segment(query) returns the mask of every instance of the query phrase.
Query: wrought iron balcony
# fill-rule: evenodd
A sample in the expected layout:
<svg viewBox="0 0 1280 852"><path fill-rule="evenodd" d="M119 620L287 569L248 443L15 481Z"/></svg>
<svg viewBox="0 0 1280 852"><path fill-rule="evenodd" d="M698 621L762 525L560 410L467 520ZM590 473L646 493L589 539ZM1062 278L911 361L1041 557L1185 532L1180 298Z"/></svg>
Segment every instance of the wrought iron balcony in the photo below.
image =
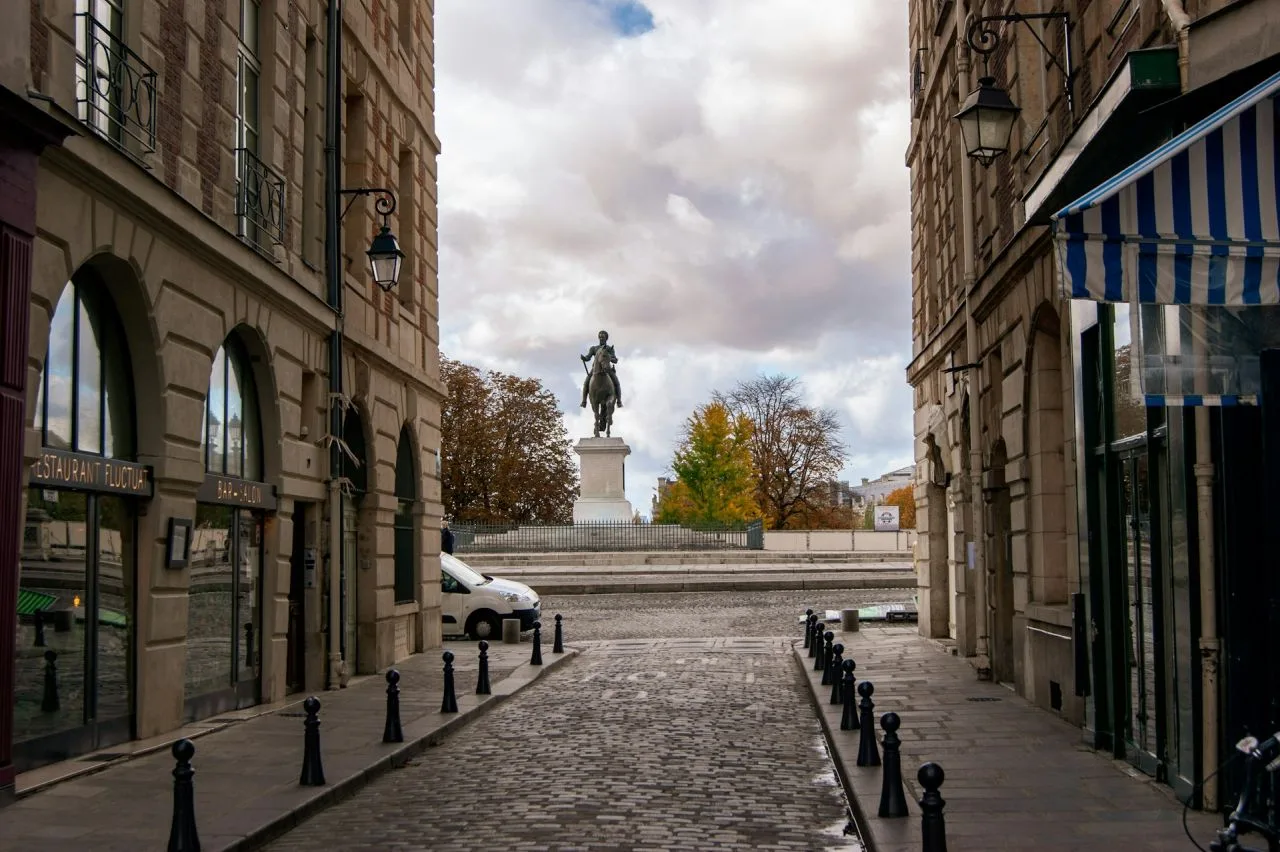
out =
<svg viewBox="0 0 1280 852"><path fill-rule="evenodd" d="M247 148L238 148L235 152L237 163L237 182L236 211L239 236L261 250L268 250L272 244L283 244L285 223L285 180Z"/></svg>
<svg viewBox="0 0 1280 852"><path fill-rule="evenodd" d="M83 38L78 40L77 99L79 118L104 140L145 165L142 156L155 152L157 74L109 28L89 13L79 13L75 16Z"/></svg>

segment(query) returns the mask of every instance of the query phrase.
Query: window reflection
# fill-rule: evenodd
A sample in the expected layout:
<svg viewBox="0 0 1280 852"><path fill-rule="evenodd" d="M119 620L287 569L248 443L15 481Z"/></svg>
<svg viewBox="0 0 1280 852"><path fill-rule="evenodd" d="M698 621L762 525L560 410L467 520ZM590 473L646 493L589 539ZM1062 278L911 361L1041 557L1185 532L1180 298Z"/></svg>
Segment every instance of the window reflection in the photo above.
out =
<svg viewBox="0 0 1280 852"><path fill-rule="evenodd" d="M261 479L261 423L251 369L243 350L233 339L217 351L214 359L207 398L203 441L205 447L207 470L214 473L251 479Z"/></svg>
<svg viewBox="0 0 1280 852"><path fill-rule="evenodd" d="M76 618L77 609L84 607L88 577L86 553L89 499L86 494L33 488L28 490L18 598L18 635L15 649L14 738L15 744L76 728L85 722L85 628L83 618ZM53 666L52 677L46 675L51 651Z"/></svg>
<svg viewBox="0 0 1280 852"><path fill-rule="evenodd" d="M217 473L225 473L225 456L223 448L223 436L222 426L226 405L226 367L224 350L220 347L214 358L206 407L207 454L206 458L207 470Z"/></svg>
<svg viewBox="0 0 1280 852"><path fill-rule="evenodd" d="M63 290L51 322L49 344L43 381L45 386L46 412L44 445L54 448L70 450L72 437L71 420L73 389L74 330L76 313L76 289L74 284L70 284Z"/></svg>
<svg viewBox="0 0 1280 852"><path fill-rule="evenodd" d="M229 687L231 683L233 638L233 572L235 543L232 539L234 508L199 503L191 548L190 578L186 648L186 697L190 698Z"/></svg>
<svg viewBox="0 0 1280 852"><path fill-rule="evenodd" d="M32 423L42 430L43 446L98 455L126 458L132 456L132 399L127 348L112 308L95 297L92 273L80 273L64 289L50 323L50 334L44 369L37 392L37 409Z"/></svg>
<svg viewBox="0 0 1280 852"><path fill-rule="evenodd" d="M129 617L133 598L132 573L126 569L126 555L133 551L133 526L124 500L117 497L99 497L99 513L98 613L97 626L97 681L95 717L100 721L126 717L132 713L131 668L133 658Z"/></svg>
<svg viewBox="0 0 1280 852"><path fill-rule="evenodd" d="M226 395L227 400L225 445L226 461L225 471L228 476L243 477L243 426L241 385L239 375L239 366L235 359L228 359L229 363L226 379L227 384Z"/></svg>
<svg viewBox="0 0 1280 852"><path fill-rule="evenodd" d="M102 453L102 388L101 353L97 331L87 305L82 300L78 307L78 368L76 384L76 395L77 426L75 435L76 449L85 452L98 454Z"/></svg>
<svg viewBox="0 0 1280 852"><path fill-rule="evenodd" d="M1131 344L1130 305L1121 303L1112 306L1113 323L1112 327L1114 380L1112 386L1112 409L1113 421L1112 438L1116 440L1146 433L1146 414L1145 401L1137 390L1133 348Z"/></svg>

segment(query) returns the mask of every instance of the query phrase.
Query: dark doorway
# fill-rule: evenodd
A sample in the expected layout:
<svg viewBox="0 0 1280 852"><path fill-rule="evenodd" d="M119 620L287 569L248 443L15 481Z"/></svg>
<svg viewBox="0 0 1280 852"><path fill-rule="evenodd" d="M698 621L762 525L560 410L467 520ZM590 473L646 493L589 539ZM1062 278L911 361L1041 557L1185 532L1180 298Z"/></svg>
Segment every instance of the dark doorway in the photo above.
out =
<svg viewBox="0 0 1280 852"><path fill-rule="evenodd" d="M1008 490L1004 483L1004 474L1007 463L1007 449L1004 441L1000 438L992 449L988 485L984 486L984 495L989 507L987 564L992 586L988 593L994 604L993 636L991 646L993 677L997 682L1012 683L1015 678L1013 627L1014 606L1011 503Z"/></svg>
<svg viewBox="0 0 1280 852"><path fill-rule="evenodd" d="M316 553L307 549L306 526L312 504L297 502L294 508L290 580L288 598L286 690L289 695L305 689L305 593L308 567L313 575L316 568Z"/></svg>

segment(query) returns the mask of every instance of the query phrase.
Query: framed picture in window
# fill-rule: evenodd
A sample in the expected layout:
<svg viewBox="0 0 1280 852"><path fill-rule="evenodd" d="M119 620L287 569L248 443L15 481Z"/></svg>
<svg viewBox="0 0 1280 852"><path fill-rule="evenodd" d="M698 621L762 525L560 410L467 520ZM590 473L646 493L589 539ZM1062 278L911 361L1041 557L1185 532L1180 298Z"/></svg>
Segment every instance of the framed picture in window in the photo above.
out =
<svg viewBox="0 0 1280 852"><path fill-rule="evenodd" d="M166 554L166 566L170 569L181 569L189 566L192 524L192 519L171 517L168 523L168 532Z"/></svg>

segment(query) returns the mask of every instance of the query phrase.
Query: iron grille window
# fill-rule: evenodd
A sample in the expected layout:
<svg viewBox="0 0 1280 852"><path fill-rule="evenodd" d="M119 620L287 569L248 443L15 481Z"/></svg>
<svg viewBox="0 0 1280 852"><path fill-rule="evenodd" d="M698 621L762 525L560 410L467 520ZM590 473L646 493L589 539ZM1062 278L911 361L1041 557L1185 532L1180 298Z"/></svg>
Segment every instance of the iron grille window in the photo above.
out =
<svg viewBox="0 0 1280 852"><path fill-rule="evenodd" d="M77 116L99 136L119 150L145 165L142 156L155 152L155 116L157 73L123 43L123 9L120 0L78 0L76 17L77 81Z"/></svg>
<svg viewBox="0 0 1280 852"><path fill-rule="evenodd" d="M260 114L259 3L255 0L239 0L239 41L237 63L237 93L234 147L236 158L237 190L237 220L238 236L262 251L283 242L284 220L284 180L260 159Z"/></svg>
<svg viewBox="0 0 1280 852"><path fill-rule="evenodd" d="M246 148L238 148L235 153L238 166L237 182L236 212L238 224L238 236L260 249L267 250L271 244L282 244L284 239L285 215L285 179L259 159L253 152Z"/></svg>

